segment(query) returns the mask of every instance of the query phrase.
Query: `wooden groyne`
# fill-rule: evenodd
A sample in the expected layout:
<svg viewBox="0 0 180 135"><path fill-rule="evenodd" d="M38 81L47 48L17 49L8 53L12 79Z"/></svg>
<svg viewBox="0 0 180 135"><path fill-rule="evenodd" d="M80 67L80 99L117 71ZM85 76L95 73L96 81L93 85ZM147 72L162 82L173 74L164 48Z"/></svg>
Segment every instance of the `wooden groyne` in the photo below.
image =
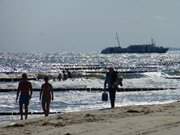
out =
<svg viewBox="0 0 180 135"><path fill-rule="evenodd" d="M71 78L89 77L93 76L97 77L98 75L101 76L106 74L108 72L101 70L85 70L83 71L73 71L69 74L71 74ZM60 73L56 72L56 75L52 75L51 73L30 73L35 75L33 76L35 77L28 77L28 80L34 80L43 79L45 75L48 75L50 79L58 79L58 74ZM147 70L135 70L133 71L118 71L117 70L118 74L123 75L131 75L144 73L149 71ZM5 77L7 78L0 77L0 82L16 82L21 80L21 77ZM64 75L62 74L61 74L62 76Z"/></svg>
<svg viewBox="0 0 180 135"><path fill-rule="evenodd" d="M117 91L120 92L126 92L141 91L153 91L168 90L175 90L178 88L118 88ZM104 91L104 89L102 88L54 88L53 90L56 92L72 91L90 91L88 92L93 91ZM17 91L17 89L0 89L0 92L10 92ZM36 88L38 89L33 89L33 91L40 91L40 89ZM108 90L107 88L106 90Z"/></svg>
<svg viewBox="0 0 180 135"><path fill-rule="evenodd" d="M53 67L54 69L67 70L96 70L103 69L107 69L112 66L105 65L107 66L103 65L105 66L97 65L57 65ZM130 66L132 67L128 66L114 66L114 69L133 69L131 70L138 69L143 69L141 68L146 69L157 69L157 67L147 66L141 65L143 66L136 66L134 67Z"/></svg>
<svg viewBox="0 0 180 135"><path fill-rule="evenodd" d="M13 82L22 80L22 78L0 78L0 81L3 82ZM28 80L37 80L37 78L28 78Z"/></svg>
<svg viewBox="0 0 180 135"><path fill-rule="evenodd" d="M7 115L20 115L20 113L18 112L0 112L0 116ZM41 115L45 113L42 112L28 112L29 115ZM49 112L49 114L61 114L63 112Z"/></svg>

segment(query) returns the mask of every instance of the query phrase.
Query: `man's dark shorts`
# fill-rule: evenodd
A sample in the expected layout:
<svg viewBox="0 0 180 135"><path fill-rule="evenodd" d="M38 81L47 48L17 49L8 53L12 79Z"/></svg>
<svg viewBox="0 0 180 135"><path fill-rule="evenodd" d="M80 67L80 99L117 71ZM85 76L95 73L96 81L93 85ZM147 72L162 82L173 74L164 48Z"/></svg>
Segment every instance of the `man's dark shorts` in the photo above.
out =
<svg viewBox="0 0 180 135"><path fill-rule="evenodd" d="M20 106L21 105L25 104L23 105L29 105L29 101L30 97L29 95L20 95L19 102Z"/></svg>

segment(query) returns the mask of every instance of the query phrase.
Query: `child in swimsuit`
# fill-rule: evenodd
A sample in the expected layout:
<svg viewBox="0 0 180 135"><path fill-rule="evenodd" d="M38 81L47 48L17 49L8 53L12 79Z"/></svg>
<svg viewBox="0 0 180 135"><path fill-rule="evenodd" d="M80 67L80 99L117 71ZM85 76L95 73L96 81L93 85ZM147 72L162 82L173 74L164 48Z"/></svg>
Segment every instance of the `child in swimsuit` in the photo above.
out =
<svg viewBox="0 0 180 135"><path fill-rule="evenodd" d="M54 98L53 92L53 88L52 85L47 81L49 80L47 75L44 79L45 83L43 85L42 83L40 94L40 99L42 104L42 108L45 115L46 116L50 115L49 114L51 100L55 99Z"/></svg>

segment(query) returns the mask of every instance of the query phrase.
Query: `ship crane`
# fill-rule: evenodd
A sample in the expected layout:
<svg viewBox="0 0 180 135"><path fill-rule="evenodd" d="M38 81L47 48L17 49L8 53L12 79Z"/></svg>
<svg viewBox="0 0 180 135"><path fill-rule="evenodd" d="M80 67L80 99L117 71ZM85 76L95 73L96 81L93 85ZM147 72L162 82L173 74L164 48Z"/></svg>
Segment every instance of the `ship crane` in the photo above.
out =
<svg viewBox="0 0 180 135"><path fill-rule="evenodd" d="M153 38L151 38L151 43L154 47L155 46L155 42Z"/></svg>
<svg viewBox="0 0 180 135"><path fill-rule="evenodd" d="M120 42L119 37L117 31L116 33L116 37L115 37L117 41L118 47L122 47L120 45Z"/></svg>

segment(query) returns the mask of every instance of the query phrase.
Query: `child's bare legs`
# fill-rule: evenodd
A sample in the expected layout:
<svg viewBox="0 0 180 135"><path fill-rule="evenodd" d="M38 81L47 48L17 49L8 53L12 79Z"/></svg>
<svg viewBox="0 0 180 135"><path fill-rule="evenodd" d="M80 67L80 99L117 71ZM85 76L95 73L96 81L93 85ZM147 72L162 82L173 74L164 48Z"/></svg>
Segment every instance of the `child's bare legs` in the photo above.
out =
<svg viewBox="0 0 180 135"><path fill-rule="evenodd" d="M46 111L45 116L48 116L49 114L50 102L47 102L46 105Z"/></svg>

